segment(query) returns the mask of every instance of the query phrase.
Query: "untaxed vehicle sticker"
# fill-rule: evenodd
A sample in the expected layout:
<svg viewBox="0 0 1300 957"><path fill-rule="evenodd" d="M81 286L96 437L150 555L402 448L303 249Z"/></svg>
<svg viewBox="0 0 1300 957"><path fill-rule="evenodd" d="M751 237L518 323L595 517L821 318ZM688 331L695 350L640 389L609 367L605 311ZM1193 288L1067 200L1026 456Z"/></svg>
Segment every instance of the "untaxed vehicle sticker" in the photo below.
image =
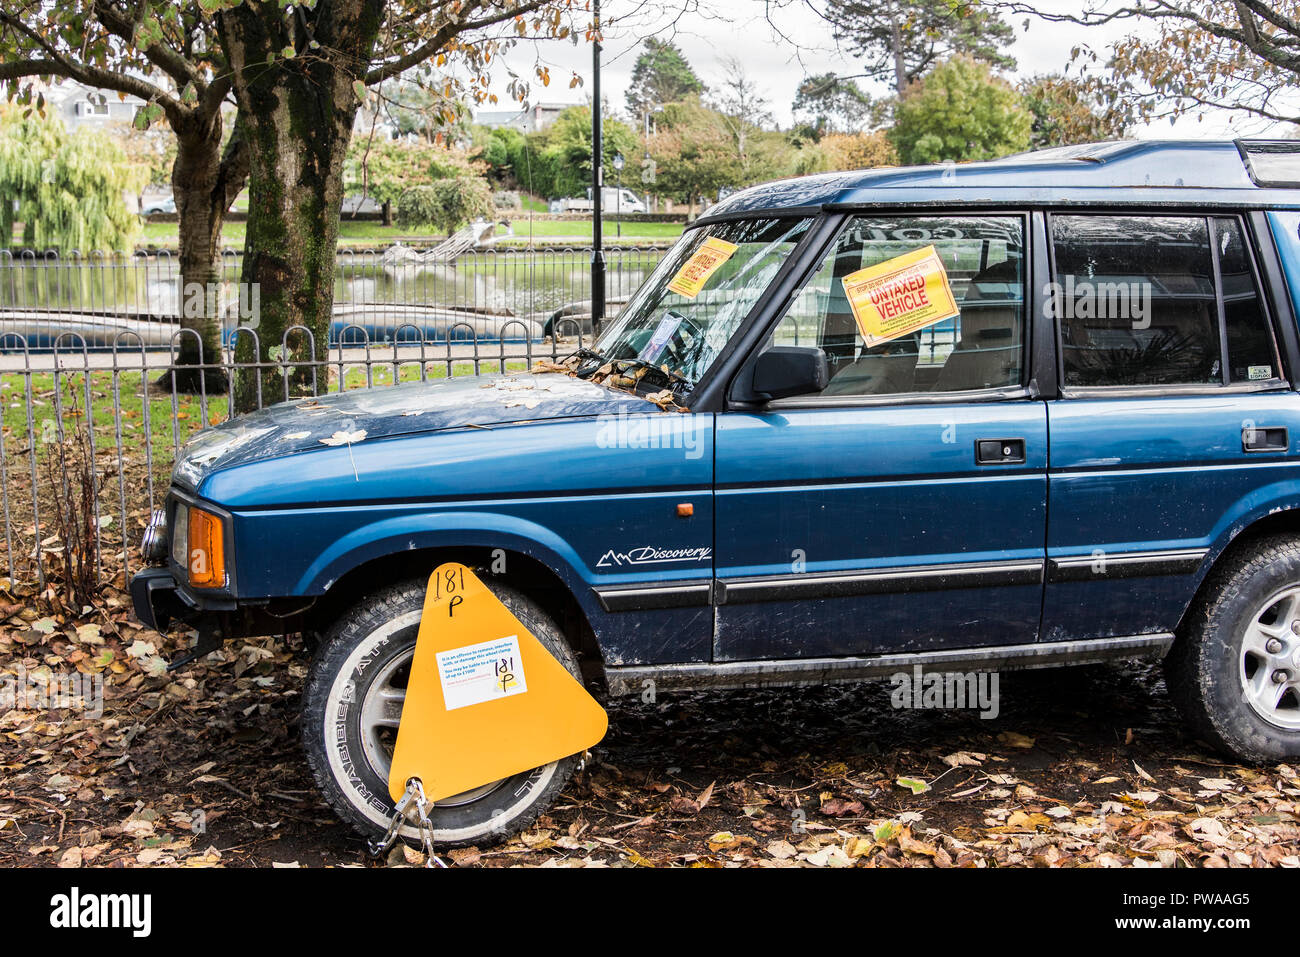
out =
<svg viewBox="0 0 1300 957"><path fill-rule="evenodd" d="M695 299L709 279L737 250L738 246L721 239L709 237L678 271L668 285L669 290L686 298Z"/></svg>
<svg viewBox="0 0 1300 957"><path fill-rule="evenodd" d="M946 272L934 246L930 245L855 272L843 278L843 287L860 332L867 348L905 336L925 327L958 316L960 311L955 301Z"/></svg>

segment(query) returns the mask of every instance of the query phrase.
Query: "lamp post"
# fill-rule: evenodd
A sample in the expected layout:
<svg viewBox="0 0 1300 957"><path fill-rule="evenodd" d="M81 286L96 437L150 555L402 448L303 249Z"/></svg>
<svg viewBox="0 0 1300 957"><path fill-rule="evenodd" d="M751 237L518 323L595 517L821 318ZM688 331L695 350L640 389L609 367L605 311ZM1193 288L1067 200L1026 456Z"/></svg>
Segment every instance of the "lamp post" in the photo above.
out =
<svg viewBox="0 0 1300 957"><path fill-rule="evenodd" d="M603 150L601 116L602 107L600 87L600 0L593 0L593 15L596 40L593 44L592 159L593 231L593 249L591 263L591 300L593 332L598 335L605 309L605 265L602 247L602 214Z"/></svg>
<svg viewBox="0 0 1300 957"><path fill-rule="evenodd" d="M613 158L612 163L614 169L616 173L616 225L618 238L621 239L621 173L625 164L625 160L621 153L617 153Z"/></svg>

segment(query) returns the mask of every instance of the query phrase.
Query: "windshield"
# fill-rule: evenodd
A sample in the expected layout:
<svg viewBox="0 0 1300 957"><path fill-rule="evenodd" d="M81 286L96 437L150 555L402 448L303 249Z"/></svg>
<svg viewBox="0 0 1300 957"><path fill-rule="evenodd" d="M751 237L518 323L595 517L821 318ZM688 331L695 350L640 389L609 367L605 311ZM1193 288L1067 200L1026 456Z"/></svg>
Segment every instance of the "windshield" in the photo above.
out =
<svg viewBox="0 0 1300 957"><path fill-rule="evenodd" d="M582 352L585 365L578 372L590 374L611 361L624 373L637 366L647 371L640 379L646 385L686 391L707 371L805 233L810 220L769 218L717 223L687 231L590 349Z"/></svg>

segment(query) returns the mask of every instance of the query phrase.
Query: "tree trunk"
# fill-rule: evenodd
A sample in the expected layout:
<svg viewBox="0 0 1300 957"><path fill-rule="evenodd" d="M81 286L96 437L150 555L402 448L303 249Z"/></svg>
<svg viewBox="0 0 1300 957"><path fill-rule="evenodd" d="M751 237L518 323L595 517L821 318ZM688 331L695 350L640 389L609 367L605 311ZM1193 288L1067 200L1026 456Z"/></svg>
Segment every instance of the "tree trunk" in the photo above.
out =
<svg viewBox="0 0 1300 957"><path fill-rule="evenodd" d="M360 99L353 86L370 62L381 22L383 0L340 0L317 7L314 23L302 9L283 11L275 4L243 4L220 15L221 39L235 77L235 93L246 128L249 156L249 206L242 279L258 290L260 314L255 337L241 333L236 350L236 361L263 363L260 374L244 373L236 379L235 408L240 412L300 395L325 392L330 328L332 321L336 246L341 205L344 161ZM308 54L285 58L280 52L288 45L304 51L310 37L319 44Z"/></svg>
<svg viewBox="0 0 1300 957"><path fill-rule="evenodd" d="M907 70L904 56L901 29L898 19L898 12L891 15L891 44L894 66L896 91L900 97L905 93L908 86Z"/></svg>
<svg viewBox="0 0 1300 957"><path fill-rule="evenodd" d="M393 217L392 204L390 200L385 200L382 204L382 225L385 227L393 227Z"/></svg>
<svg viewBox="0 0 1300 957"><path fill-rule="evenodd" d="M179 334L176 341L176 368L174 376L170 371L157 380L158 386L188 393L226 393L229 382L220 369L221 299L220 241L225 214L244 183L247 167L238 124L223 157L221 149L222 126L219 114L208 123L177 131L177 156L173 166L172 182L178 217L179 263Z"/></svg>

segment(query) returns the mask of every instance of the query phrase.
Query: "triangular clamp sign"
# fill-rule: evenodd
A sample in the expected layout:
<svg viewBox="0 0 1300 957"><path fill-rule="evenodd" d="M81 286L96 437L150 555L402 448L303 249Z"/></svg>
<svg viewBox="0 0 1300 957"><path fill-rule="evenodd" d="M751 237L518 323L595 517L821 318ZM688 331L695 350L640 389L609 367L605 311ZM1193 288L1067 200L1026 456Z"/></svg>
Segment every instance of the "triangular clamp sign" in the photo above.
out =
<svg viewBox="0 0 1300 957"><path fill-rule="evenodd" d="M389 793L395 802L405 792L407 779L419 776L428 799L437 801L586 750L604 738L608 724L606 712L536 637L525 627L469 568L457 562L438 566L429 581L389 778Z"/></svg>

